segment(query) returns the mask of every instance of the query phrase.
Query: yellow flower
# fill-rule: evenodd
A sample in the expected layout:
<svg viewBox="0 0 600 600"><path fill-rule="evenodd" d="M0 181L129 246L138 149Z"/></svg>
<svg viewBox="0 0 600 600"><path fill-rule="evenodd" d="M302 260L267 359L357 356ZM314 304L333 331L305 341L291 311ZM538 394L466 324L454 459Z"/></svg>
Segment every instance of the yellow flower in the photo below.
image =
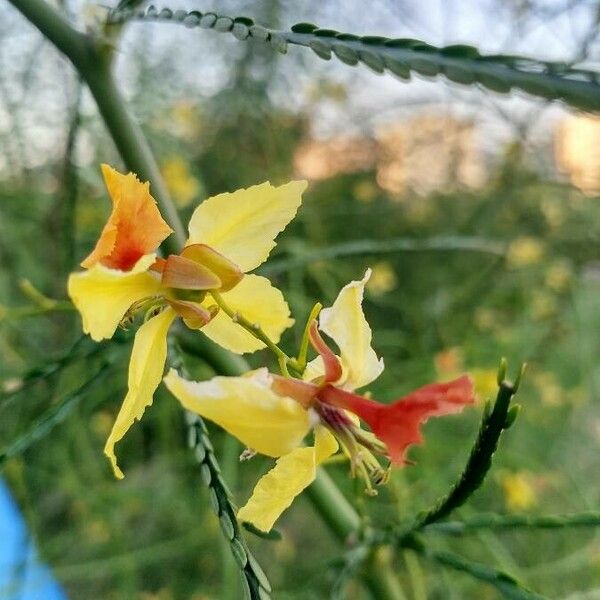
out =
<svg viewBox="0 0 600 600"><path fill-rule="evenodd" d="M563 405L566 400L567 392L563 389L554 373L550 372L541 372L534 375L533 382L537 389L542 403L546 406L552 406L554 407Z"/></svg>
<svg viewBox="0 0 600 600"><path fill-rule="evenodd" d="M516 511L529 509L537 504L537 494L530 475L525 472L507 473L502 477L501 484L503 489L506 505L509 510Z"/></svg>
<svg viewBox="0 0 600 600"><path fill-rule="evenodd" d="M306 182L291 182L276 188L267 183L209 198L196 208L189 223L189 239L179 255L157 258L154 252L171 231L162 218L147 184L140 183L134 174L123 175L104 164L102 170L113 205L113 211L93 251L81 264L87 270L70 274L67 292L82 317L84 331L96 341L112 337L119 324L130 323L137 314L144 314L144 322L136 333L129 368L128 391L104 449L118 478L124 477L116 462L114 447L152 402L154 393L162 379L167 351L167 333L174 319L179 316L189 328L198 329L215 342L236 353L252 352L265 346L216 307L217 299L232 311L261 326L267 336L277 343L283 331L293 323L283 296L265 277L246 274L265 261L275 245L274 239L296 214Z"/></svg>
<svg viewBox="0 0 600 600"><path fill-rule="evenodd" d="M555 261L546 272L545 281L547 286L555 292L563 292L569 288L573 275L572 269L571 269L567 261Z"/></svg>
<svg viewBox="0 0 600 600"><path fill-rule="evenodd" d="M181 208L188 206L193 199L197 196L200 190L200 183L191 173L186 162L180 156L173 156L164 163L161 170L168 189L176 205Z"/></svg>
<svg viewBox="0 0 600 600"><path fill-rule="evenodd" d="M534 318L538 320L545 320L555 315L557 311L557 303L555 298L553 295L541 290L535 290L532 294L532 310Z"/></svg>
<svg viewBox="0 0 600 600"><path fill-rule="evenodd" d="M524 267L539 262L543 256L544 252L544 245L538 240L531 237L521 237L514 240L509 246L507 254L507 262L510 267L517 268Z"/></svg>
<svg viewBox="0 0 600 600"><path fill-rule="evenodd" d="M332 306L321 311L318 328L335 341L340 353L338 358L319 335L316 321L310 322L310 341L320 355L307 365L301 380L277 376L262 369L242 377L217 377L205 382L186 381L173 370L164 378L167 386L186 408L218 424L252 450L277 459L275 466L260 479L246 505L239 510L238 518L268 532L282 513L315 478L317 466L337 451L339 446L349 456L352 470L363 477L372 493L371 483L380 484L386 481L388 474L372 453L384 454L396 465L406 464L405 453L408 445L422 441L419 427L428 417L457 412L473 401L473 386L467 377L443 384L430 384L391 404L381 404L352 392L375 381L385 367L371 346L372 333L362 310L363 291L370 275L368 271L363 280L351 282L343 288ZM310 430L314 430L314 446L303 446L303 440ZM359 418L368 423L371 432L360 429Z"/></svg>

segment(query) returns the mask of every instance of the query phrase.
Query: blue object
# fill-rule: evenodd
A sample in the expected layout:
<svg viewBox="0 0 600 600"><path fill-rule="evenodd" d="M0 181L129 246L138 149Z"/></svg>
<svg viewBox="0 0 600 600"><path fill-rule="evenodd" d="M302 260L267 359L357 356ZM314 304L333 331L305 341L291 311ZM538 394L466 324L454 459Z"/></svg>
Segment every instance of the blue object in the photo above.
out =
<svg viewBox="0 0 600 600"><path fill-rule="evenodd" d="M17 506L4 482L0 479L0 600L66 600L66 596L60 586L53 578L49 569L39 562L36 550Z"/></svg>

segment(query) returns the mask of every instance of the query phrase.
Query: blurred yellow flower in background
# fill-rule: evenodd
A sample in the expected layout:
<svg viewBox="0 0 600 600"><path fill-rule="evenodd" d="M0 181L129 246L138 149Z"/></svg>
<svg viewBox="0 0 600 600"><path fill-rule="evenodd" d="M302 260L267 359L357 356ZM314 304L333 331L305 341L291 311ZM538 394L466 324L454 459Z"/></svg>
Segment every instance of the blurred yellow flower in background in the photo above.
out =
<svg viewBox="0 0 600 600"><path fill-rule="evenodd" d="M166 160L163 164L161 171L166 184L174 202L178 208L183 208L191 203L191 201L198 197L201 187L200 183L196 177L190 172L187 162L179 156L175 155Z"/></svg>
<svg viewBox="0 0 600 600"><path fill-rule="evenodd" d="M511 511L525 510L531 508L537 504L537 494L530 474L524 471L519 471L512 473L506 473L501 476L501 484L503 491L506 508Z"/></svg>
<svg viewBox="0 0 600 600"><path fill-rule="evenodd" d="M541 403L546 406L559 406L565 403L566 394L553 372L542 372L534 374L532 381L538 391Z"/></svg>
<svg viewBox="0 0 600 600"><path fill-rule="evenodd" d="M542 258L544 254L544 246L542 242L534 238L525 236L517 238L510 243L507 254L507 264L513 268L518 268L528 266L539 262Z"/></svg>
<svg viewBox="0 0 600 600"><path fill-rule="evenodd" d="M557 228L563 224L566 218L565 211L561 205L549 199L544 199L541 204L541 210L549 226L553 228Z"/></svg>
<svg viewBox="0 0 600 600"><path fill-rule="evenodd" d="M452 347L436 354L434 361L438 379L442 380L455 377L460 373L465 370L465 362L462 350L458 347ZM472 378L477 399L484 400L495 397L497 390L497 369L490 369L475 368L469 370Z"/></svg>
<svg viewBox="0 0 600 600"><path fill-rule="evenodd" d="M484 308L477 308L475 312L474 317L475 324L479 329L484 331L488 331L493 329L497 319L496 313L492 310Z"/></svg>
<svg viewBox="0 0 600 600"><path fill-rule="evenodd" d="M540 320L548 319L556 314L558 309L556 299L552 294L539 290L535 290L532 295L532 311L535 319Z"/></svg>
<svg viewBox="0 0 600 600"><path fill-rule="evenodd" d="M551 289L556 292L565 292L569 287L573 278L573 272L568 262L563 260L559 260L552 263L546 272L545 277L545 284Z"/></svg>
<svg viewBox="0 0 600 600"><path fill-rule="evenodd" d="M368 180L361 180L354 185L353 190L354 197L358 200L365 203L370 203L374 201L377 197L378 193L378 188L376 184L372 181Z"/></svg>
<svg viewBox="0 0 600 600"><path fill-rule="evenodd" d="M382 295L395 289L397 285L397 277L395 272L391 263L387 261L382 261L375 264L372 268L372 272L371 277L366 286L370 293L376 296Z"/></svg>
<svg viewBox="0 0 600 600"><path fill-rule="evenodd" d="M470 371L473 379L476 393L480 400L486 400L495 397L498 389L497 378L497 369L473 369Z"/></svg>

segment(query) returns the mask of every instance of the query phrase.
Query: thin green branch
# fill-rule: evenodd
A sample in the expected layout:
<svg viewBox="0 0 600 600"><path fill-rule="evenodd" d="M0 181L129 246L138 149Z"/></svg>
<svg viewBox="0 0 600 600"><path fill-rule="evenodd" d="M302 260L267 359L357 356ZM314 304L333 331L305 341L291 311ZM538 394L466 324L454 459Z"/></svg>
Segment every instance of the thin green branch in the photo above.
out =
<svg viewBox="0 0 600 600"><path fill-rule="evenodd" d="M517 515L483 514L459 521L432 523L424 527L422 531L449 534L459 534L475 532L482 529L507 530L577 528L600 527L600 512L583 512L585 513L558 515Z"/></svg>
<svg viewBox="0 0 600 600"><path fill-rule="evenodd" d="M505 253L505 244L498 242L472 237L443 236L420 240L403 238L389 239L384 241L364 239L332 245L321 248L304 248L296 246L292 249L293 255L288 258L275 258L260 268L260 272L269 275L279 274L315 261L351 256L362 256L403 252L438 252L459 251L484 253L503 257Z"/></svg>
<svg viewBox="0 0 600 600"><path fill-rule="evenodd" d="M256 24L251 18L222 16L212 12L160 9L151 6L144 10L126 9L112 11L109 15L109 23L121 23L130 19L180 23L191 28L197 27L232 33L237 39L244 40L250 38L266 42L282 53L286 53L288 43L308 47L323 60L330 60L334 56L347 65L364 64L377 73L390 72L403 79L409 79L412 71L425 76L444 76L452 82L468 85L478 84L495 92L508 93L514 88L548 100L561 99L573 106L587 110L600 110L600 89L599 74L594 71L575 68L567 63L541 61L519 56L497 55L481 55L475 47L464 45L437 47L416 39L392 39L379 36L362 36L325 29L309 23L300 23L292 27L290 31L270 29Z"/></svg>
<svg viewBox="0 0 600 600"><path fill-rule="evenodd" d="M174 231L174 235L163 242L164 249L170 252L179 252L186 242L186 236L182 223L161 176L159 168L148 142L140 126L127 109L127 103L118 90L106 59L98 55L99 64L87 66L80 72L88 85L111 136L128 169L135 173L141 180L150 182L152 194L156 199L163 215Z"/></svg>
<svg viewBox="0 0 600 600"><path fill-rule="evenodd" d="M232 321L240 326L253 336L264 344L276 356L282 375L289 376L288 367L288 362L290 359L287 355L278 345L273 342L262 328L259 323L253 323L240 313L235 311L226 303L221 295L215 291L209 291L210 295L218 306Z"/></svg>
<svg viewBox="0 0 600 600"><path fill-rule="evenodd" d="M37 383L52 376L76 360L87 358L99 353L103 349L102 345L93 343L87 335L82 335L65 354L48 362L29 369L19 376L20 385L13 390L0 394L0 406L5 407L7 402L19 395Z"/></svg>
<svg viewBox="0 0 600 600"><path fill-rule="evenodd" d="M88 392L107 372L109 364L105 363L91 378L73 392L67 395L51 407L29 427L27 431L19 436L0 452L0 469L7 460L24 452L31 446L50 433L54 427L65 420L79 402Z"/></svg>
<svg viewBox="0 0 600 600"><path fill-rule="evenodd" d="M546 600L544 597L528 589L512 576L502 571L449 552L429 549L417 540L413 540L410 547L425 558L444 566L464 573L476 579L492 585L508 600Z"/></svg>

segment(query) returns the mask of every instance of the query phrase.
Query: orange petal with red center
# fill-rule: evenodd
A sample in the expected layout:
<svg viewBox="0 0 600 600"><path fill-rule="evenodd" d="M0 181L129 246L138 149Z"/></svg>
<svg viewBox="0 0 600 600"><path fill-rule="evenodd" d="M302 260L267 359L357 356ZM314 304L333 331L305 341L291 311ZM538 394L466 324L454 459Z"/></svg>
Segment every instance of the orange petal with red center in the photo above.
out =
<svg viewBox="0 0 600 600"><path fill-rule="evenodd" d="M221 286L220 291L224 292L231 289L240 282L243 277L243 273L236 264L209 246L202 244L193 244L185 247L181 253L181 256L196 262L206 267L218 276L221 281Z"/></svg>
<svg viewBox="0 0 600 600"><path fill-rule="evenodd" d="M342 376L342 367L340 362L335 354L327 345L319 333L316 320L314 320L310 327L310 340L312 345L322 358L324 367L325 375L324 381L327 383L336 383Z"/></svg>
<svg viewBox="0 0 600 600"><path fill-rule="evenodd" d="M182 317L187 327L191 329L200 329L213 319L218 311L218 307L212 306L208 309L197 303L189 301L177 300L169 300L169 303L174 310Z"/></svg>
<svg viewBox="0 0 600 600"><path fill-rule="evenodd" d="M319 394L319 399L325 403L345 409L355 414L368 425L374 434L386 444L390 459L395 465L404 465L407 461L405 456L407 448L412 444L419 443L423 440L419 427L431 417L461 412L465 406L474 403L475 395L472 381L469 376L465 375L457 379L446 383L429 384L388 405L379 403L354 393L348 392L330 385L325 387Z"/></svg>
<svg viewBox="0 0 600 600"><path fill-rule="evenodd" d="M149 183L141 183L133 173L125 175L118 172L107 165L103 164L102 171L107 189L113 203L113 210L93 251L81 264L85 269L99 263L110 268L125 271L129 271L141 257L156 250L162 241L171 234L172 230L162 218L159 210L149 190Z"/></svg>
<svg viewBox="0 0 600 600"><path fill-rule="evenodd" d="M182 256L174 255L170 255L166 260L162 273L162 278L161 282L164 287L191 290L203 290L220 289L221 285L221 281L219 277L209 269L201 264Z"/></svg>

